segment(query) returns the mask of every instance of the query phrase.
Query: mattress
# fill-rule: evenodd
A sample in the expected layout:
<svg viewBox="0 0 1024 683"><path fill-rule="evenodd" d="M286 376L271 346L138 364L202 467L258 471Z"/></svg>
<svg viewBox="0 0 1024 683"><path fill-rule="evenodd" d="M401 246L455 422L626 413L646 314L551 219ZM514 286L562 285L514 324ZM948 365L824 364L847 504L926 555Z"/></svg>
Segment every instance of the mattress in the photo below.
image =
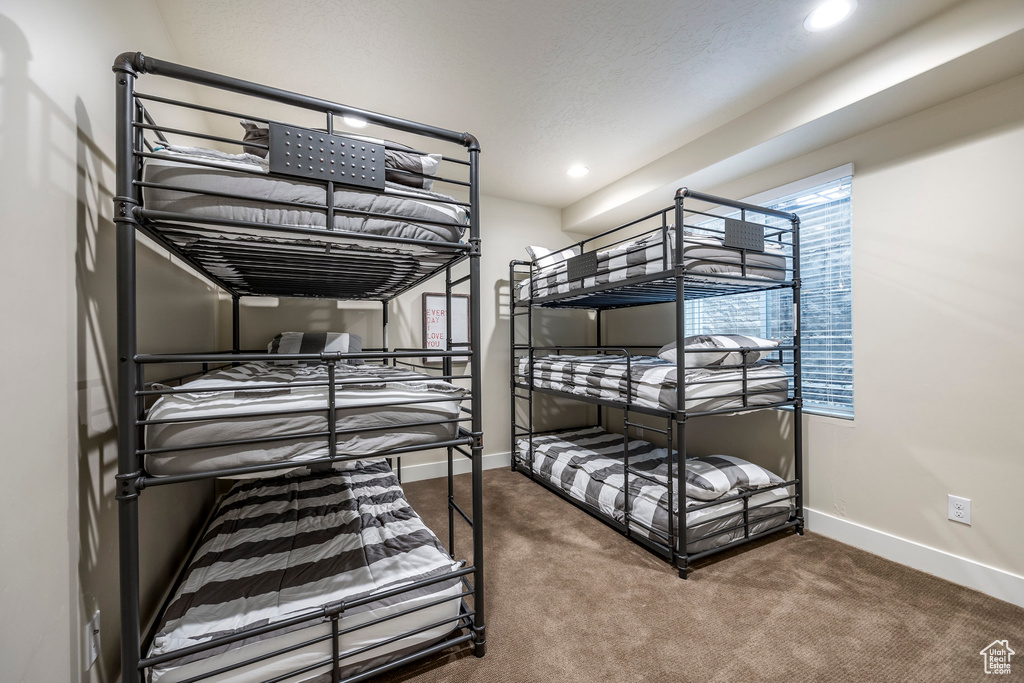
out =
<svg viewBox="0 0 1024 683"><path fill-rule="evenodd" d="M624 485L623 436L595 427L577 430L568 430L533 436L533 458L528 438L517 441L517 460L526 467L533 466L534 473L578 501L621 523L626 523ZM629 474L629 524L631 532L667 545L669 513L667 480L668 472L668 450L638 439L631 439L628 444L630 467L652 479ZM689 554L719 547L744 536L742 499L737 499L686 513L686 549ZM783 486L754 493L748 497L750 535L761 533L789 521L793 507L790 492ZM687 498L687 507L702 506L706 501ZM678 489L673 478L676 498L673 502L673 511L678 514ZM724 493L723 498L741 493L738 489Z"/></svg>
<svg viewBox="0 0 1024 683"><path fill-rule="evenodd" d="M670 228L666 262L666 251L663 247L663 236L660 230L644 237L597 251L597 268L594 274L586 277L570 279L566 260L535 270L532 276L518 283L517 298L522 301L557 294L567 294L576 290L666 271L674 265L675 231ZM723 240L713 236L684 233L684 266L688 274L713 280L715 276L743 276L741 250L725 247ZM766 241L764 253L746 251L746 277L751 279L784 280L787 274L786 246Z"/></svg>
<svg viewBox="0 0 1024 683"><path fill-rule="evenodd" d="M296 386L307 382L326 382L328 378L326 366L262 362L254 362L217 370L181 386L186 392L161 396L146 415L149 420L180 419L188 421L146 425L146 448L177 449L224 441L265 438L274 439L268 442L194 448L147 454L144 458L145 471L154 476L210 472L251 465L305 461L329 456L327 438L294 436L328 430L328 387ZM425 425L420 423L457 419L465 389L428 376L389 366L337 363L336 368L336 430L367 430L337 435L337 453L348 455L368 455L393 448L427 445L455 438L458 423ZM257 388L269 384L281 385L274 388Z"/></svg>
<svg viewBox="0 0 1024 683"><path fill-rule="evenodd" d="M147 158L143 172L144 181L166 187L143 187L143 204L146 209L178 213L204 219L242 221L263 224L326 228L327 220L325 210L312 207L326 205L327 193L324 185L269 174L269 161L250 154L230 154L202 148L172 146L160 149L157 156ZM335 188L334 207L382 214L374 218L337 213L334 218L334 230L400 238L458 243L467 222L467 212L449 196L388 182L383 193ZM292 202L311 205L309 209L283 205L273 202ZM242 199L204 194L214 192L246 197ZM417 222L425 220L449 224L439 225Z"/></svg>
<svg viewBox="0 0 1024 683"><path fill-rule="evenodd" d="M342 472L238 482L221 502L160 623L148 656L155 656L312 612L329 603L366 597L420 580L447 574L460 568L407 502L395 475L383 461ZM451 600L340 636L340 654L371 646L369 650L343 661L343 675L349 675L439 641L454 629L459 611L461 580L456 577L345 611L338 625L342 630L451 596ZM318 619L169 661L150 670L150 683L174 683L331 633L329 621ZM263 681L330 660L332 644L330 637L288 653L280 653L235 671L203 680L240 682ZM276 680L299 681L327 680L328 664ZM452 621L388 643L383 641L447 619Z"/></svg>
<svg viewBox="0 0 1024 683"><path fill-rule="evenodd" d="M624 403L630 398L635 406L666 410L676 410L677 365L654 356L632 356L627 364L626 357L619 355L576 356L564 355L534 356L533 375L534 387ZM744 367L687 368L684 373L685 411L700 412L743 407ZM746 384L747 406L756 407L784 402L788 398L789 378L785 368L778 363L762 361L746 366ZM518 358L518 374L524 384L528 383L529 356Z"/></svg>

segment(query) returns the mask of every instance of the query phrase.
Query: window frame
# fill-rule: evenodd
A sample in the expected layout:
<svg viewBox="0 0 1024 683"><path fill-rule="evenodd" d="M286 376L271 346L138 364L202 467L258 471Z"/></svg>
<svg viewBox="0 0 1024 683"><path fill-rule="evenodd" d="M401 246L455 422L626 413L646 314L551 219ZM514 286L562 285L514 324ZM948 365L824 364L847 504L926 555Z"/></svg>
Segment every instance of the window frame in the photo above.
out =
<svg viewBox="0 0 1024 683"><path fill-rule="evenodd" d="M753 204L765 206L772 206L785 197L807 191L847 177L851 177L850 255L852 260L853 239L852 222L852 178L854 174L854 164L848 163L838 167L746 197L742 201ZM850 383L852 393L849 409L839 409L818 405L808 405L805 395L802 411L807 414L850 421L855 421L856 406L855 374L852 370ZM854 359L853 331L854 319L852 285L853 274L851 265L850 283L850 351L851 367ZM722 214L730 213L728 209L723 208L709 213ZM765 316L770 303L767 296Z"/></svg>

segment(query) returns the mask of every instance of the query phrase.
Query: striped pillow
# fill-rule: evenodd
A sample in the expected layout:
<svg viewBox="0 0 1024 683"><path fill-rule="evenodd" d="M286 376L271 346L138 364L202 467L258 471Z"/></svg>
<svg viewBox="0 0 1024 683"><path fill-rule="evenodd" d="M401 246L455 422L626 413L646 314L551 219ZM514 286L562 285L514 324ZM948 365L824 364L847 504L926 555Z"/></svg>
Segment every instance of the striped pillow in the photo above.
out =
<svg viewBox="0 0 1024 683"><path fill-rule="evenodd" d="M722 455L687 458L686 478L686 492L689 497L701 500L715 500L733 489L746 490L761 488L783 483L782 479L770 471L740 458Z"/></svg>
<svg viewBox="0 0 1024 683"><path fill-rule="evenodd" d="M708 367L712 366L723 367L744 365L743 352L729 351L732 349L765 347L765 350L747 353L747 363L754 363L773 353L771 349L779 345L779 341L764 339L745 335L728 334L724 335L700 335L684 338L684 346L686 350L685 367ZM676 342L672 342L660 348L657 355L662 359L673 363L677 362ZM697 349L709 349L709 351L696 353L688 352Z"/></svg>
<svg viewBox="0 0 1024 683"><path fill-rule="evenodd" d="M275 336L268 346L268 352L272 354L320 353L327 352L356 353L361 351L361 338L357 335L345 333L323 332L282 332ZM344 362L356 365L363 364L363 360L342 360Z"/></svg>
<svg viewBox="0 0 1024 683"><path fill-rule="evenodd" d="M581 254L581 249L578 244L560 251L554 252L546 248L538 246L527 246L526 249L532 260L535 260L537 267L545 267L557 264L568 259Z"/></svg>

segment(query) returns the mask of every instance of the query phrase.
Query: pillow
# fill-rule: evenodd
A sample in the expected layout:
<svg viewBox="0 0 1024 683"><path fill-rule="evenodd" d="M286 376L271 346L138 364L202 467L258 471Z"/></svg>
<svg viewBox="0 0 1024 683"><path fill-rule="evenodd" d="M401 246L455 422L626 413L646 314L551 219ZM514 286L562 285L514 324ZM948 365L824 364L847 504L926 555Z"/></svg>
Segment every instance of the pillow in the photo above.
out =
<svg viewBox="0 0 1024 683"><path fill-rule="evenodd" d="M777 347L780 342L746 335L729 334L725 335L701 335L684 338L685 357L685 367L691 368L700 367L720 367L739 366L743 364L743 352L728 350L746 347ZM677 362L676 342L672 342L660 348L657 355L662 359L673 363ZM747 354L748 363L757 362L774 352L769 349L759 351L752 351ZM690 353L691 349L714 349L706 352Z"/></svg>
<svg viewBox="0 0 1024 683"><path fill-rule="evenodd" d="M406 171L431 176L436 175L442 158L441 154L423 154L403 144L370 137L345 133L347 137L385 145L385 179L405 186L430 190L434 182L432 178L409 175ZM269 128L241 119L240 124L244 128L243 141L269 145ZM268 149L243 145L243 151L264 158L268 156Z"/></svg>
<svg viewBox="0 0 1024 683"><path fill-rule="evenodd" d="M737 457L720 455L689 458L686 461L686 493L689 497L707 501L718 499L733 489L746 490L762 488L783 483L783 479L766 469Z"/></svg>
<svg viewBox="0 0 1024 683"><path fill-rule="evenodd" d="M321 332L282 332L275 336L268 346L268 353L275 354L317 353L328 352L356 353L361 351L361 338L357 335L345 333ZM356 365L363 364L364 360L342 360L344 362ZM309 360L302 363L311 363Z"/></svg>
<svg viewBox="0 0 1024 683"><path fill-rule="evenodd" d="M557 264L568 259L581 254L581 247L576 245L557 252L538 246L527 246L526 249L532 260L535 261L538 267L545 267Z"/></svg>

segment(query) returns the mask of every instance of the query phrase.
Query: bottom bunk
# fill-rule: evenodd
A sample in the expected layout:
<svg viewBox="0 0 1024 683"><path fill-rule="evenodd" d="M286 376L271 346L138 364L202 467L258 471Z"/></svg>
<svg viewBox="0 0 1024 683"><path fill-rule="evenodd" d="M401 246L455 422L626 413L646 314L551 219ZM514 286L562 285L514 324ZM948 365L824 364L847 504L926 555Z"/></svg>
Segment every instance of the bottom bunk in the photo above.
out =
<svg viewBox="0 0 1024 683"><path fill-rule="evenodd" d="M237 482L219 504L160 620L145 664L150 683L193 681L338 681L426 649L464 641L455 630L468 630L471 612L466 608L462 562L455 562L409 504L394 473L386 462L355 461L349 469L305 476L286 476Z"/></svg>
<svg viewBox="0 0 1024 683"><path fill-rule="evenodd" d="M628 472L624 455L624 436L596 427L535 434L530 438L518 438L514 466L603 518L612 520L632 537L653 541L667 552L676 547L679 497L673 493L677 480L674 475L670 489L668 451L643 440L630 439L628 443ZM686 483L685 550L684 556L708 553L770 531L795 525L795 481L785 481L770 471L741 459L728 456L688 458L684 479Z"/></svg>

